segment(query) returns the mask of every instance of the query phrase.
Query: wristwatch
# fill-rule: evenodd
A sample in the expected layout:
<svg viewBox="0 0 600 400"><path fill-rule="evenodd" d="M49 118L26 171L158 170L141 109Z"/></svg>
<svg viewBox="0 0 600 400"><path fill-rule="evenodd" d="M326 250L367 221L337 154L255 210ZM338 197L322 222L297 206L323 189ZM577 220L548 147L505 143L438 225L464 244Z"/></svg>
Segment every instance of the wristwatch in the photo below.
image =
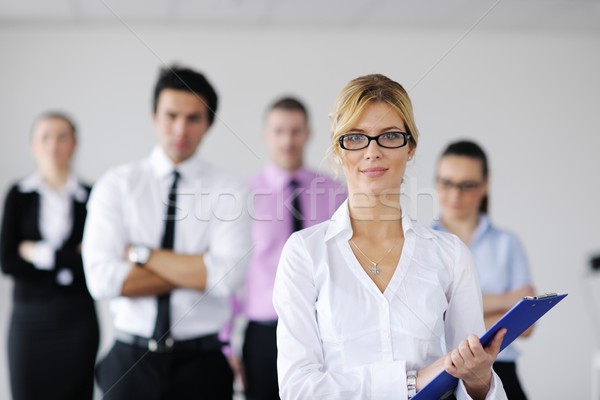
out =
<svg viewBox="0 0 600 400"><path fill-rule="evenodd" d="M135 245L130 248L128 254L128 260L133 263L139 266L143 266L147 263L149 259L151 254L151 250L149 247L142 245Z"/></svg>
<svg viewBox="0 0 600 400"><path fill-rule="evenodd" d="M417 373L417 371L413 370L409 371L407 371L407 386L408 398L409 400L416 395Z"/></svg>

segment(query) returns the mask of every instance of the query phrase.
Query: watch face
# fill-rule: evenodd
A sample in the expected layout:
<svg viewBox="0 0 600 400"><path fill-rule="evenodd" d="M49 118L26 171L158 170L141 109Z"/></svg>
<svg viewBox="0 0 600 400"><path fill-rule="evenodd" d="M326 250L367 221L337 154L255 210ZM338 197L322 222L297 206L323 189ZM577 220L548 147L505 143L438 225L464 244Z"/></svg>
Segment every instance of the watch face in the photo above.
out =
<svg viewBox="0 0 600 400"><path fill-rule="evenodd" d="M149 248L145 246L144 246L139 245L132 248L129 255L129 260L134 263L140 265L144 265L148 260L151 252Z"/></svg>
<svg viewBox="0 0 600 400"><path fill-rule="evenodd" d="M150 249L145 246L141 246L143 247L140 247L140 261L142 264L146 264L147 263L149 258L150 258Z"/></svg>
<svg viewBox="0 0 600 400"><path fill-rule="evenodd" d="M147 247L143 246L139 246L138 249L138 263L143 264L141 265L146 264L149 258L150 254L150 249Z"/></svg>

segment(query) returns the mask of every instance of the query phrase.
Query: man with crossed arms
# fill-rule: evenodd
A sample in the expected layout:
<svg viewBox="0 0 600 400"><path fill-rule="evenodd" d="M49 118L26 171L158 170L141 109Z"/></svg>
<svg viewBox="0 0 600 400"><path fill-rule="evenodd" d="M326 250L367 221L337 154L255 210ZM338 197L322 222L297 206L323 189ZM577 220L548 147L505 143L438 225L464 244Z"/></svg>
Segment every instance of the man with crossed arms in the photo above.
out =
<svg viewBox="0 0 600 400"><path fill-rule="evenodd" d="M231 317L229 298L242 282L251 247L250 220L246 207L248 193L244 181L207 163L199 156L198 147L214 121L218 95L203 75L190 69L170 68L161 71L154 93L153 124L158 134L158 145L146 159L110 170L95 184L88 207L88 215L83 242L83 254L87 283L92 296L97 299L109 299L116 332L116 342L108 354L97 366L96 376L106 399L232 399L233 374L223 353L217 334Z"/></svg>

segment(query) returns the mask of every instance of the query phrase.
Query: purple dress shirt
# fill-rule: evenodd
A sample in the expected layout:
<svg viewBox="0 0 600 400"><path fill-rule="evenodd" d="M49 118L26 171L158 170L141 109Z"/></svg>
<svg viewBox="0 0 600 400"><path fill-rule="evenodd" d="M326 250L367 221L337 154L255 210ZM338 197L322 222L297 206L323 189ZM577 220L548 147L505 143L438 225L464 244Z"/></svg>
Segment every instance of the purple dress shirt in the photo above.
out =
<svg viewBox="0 0 600 400"><path fill-rule="evenodd" d="M346 188L335 180L303 167L292 174L271 163L250 180L254 208L250 207L252 222L252 235L254 248L245 283L245 291L241 306L243 312L249 321L267 321L276 320L277 316L272 303L273 288L277 267L282 249L292 232L293 226L292 206L293 198L292 188L288 185L292 179L296 179L299 185L297 190L300 208L303 216L303 229L329 219L342 202L347 198Z"/></svg>

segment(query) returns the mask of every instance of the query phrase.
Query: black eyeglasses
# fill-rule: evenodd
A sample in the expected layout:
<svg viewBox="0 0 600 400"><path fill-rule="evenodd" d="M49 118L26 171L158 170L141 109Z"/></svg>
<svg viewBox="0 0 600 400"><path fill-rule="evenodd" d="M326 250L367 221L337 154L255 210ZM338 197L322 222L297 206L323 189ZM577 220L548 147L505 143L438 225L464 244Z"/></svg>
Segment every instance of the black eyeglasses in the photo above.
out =
<svg viewBox="0 0 600 400"><path fill-rule="evenodd" d="M476 181L467 181L455 183L447 179L440 178L436 178L439 189L446 191L449 191L454 188L458 190L458 192L463 193L472 193L483 186L484 182Z"/></svg>
<svg viewBox="0 0 600 400"><path fill-rule="evenodd" d="M371 141L375 140L379 146L392 149L395 148L400 148L407 145L411 134L404 132L394 131L392 132L387 132L373 137L365 134L353 133L344 134L339 139L339 144L342 149L351 151L360 150L368 147Z"/></svg>

